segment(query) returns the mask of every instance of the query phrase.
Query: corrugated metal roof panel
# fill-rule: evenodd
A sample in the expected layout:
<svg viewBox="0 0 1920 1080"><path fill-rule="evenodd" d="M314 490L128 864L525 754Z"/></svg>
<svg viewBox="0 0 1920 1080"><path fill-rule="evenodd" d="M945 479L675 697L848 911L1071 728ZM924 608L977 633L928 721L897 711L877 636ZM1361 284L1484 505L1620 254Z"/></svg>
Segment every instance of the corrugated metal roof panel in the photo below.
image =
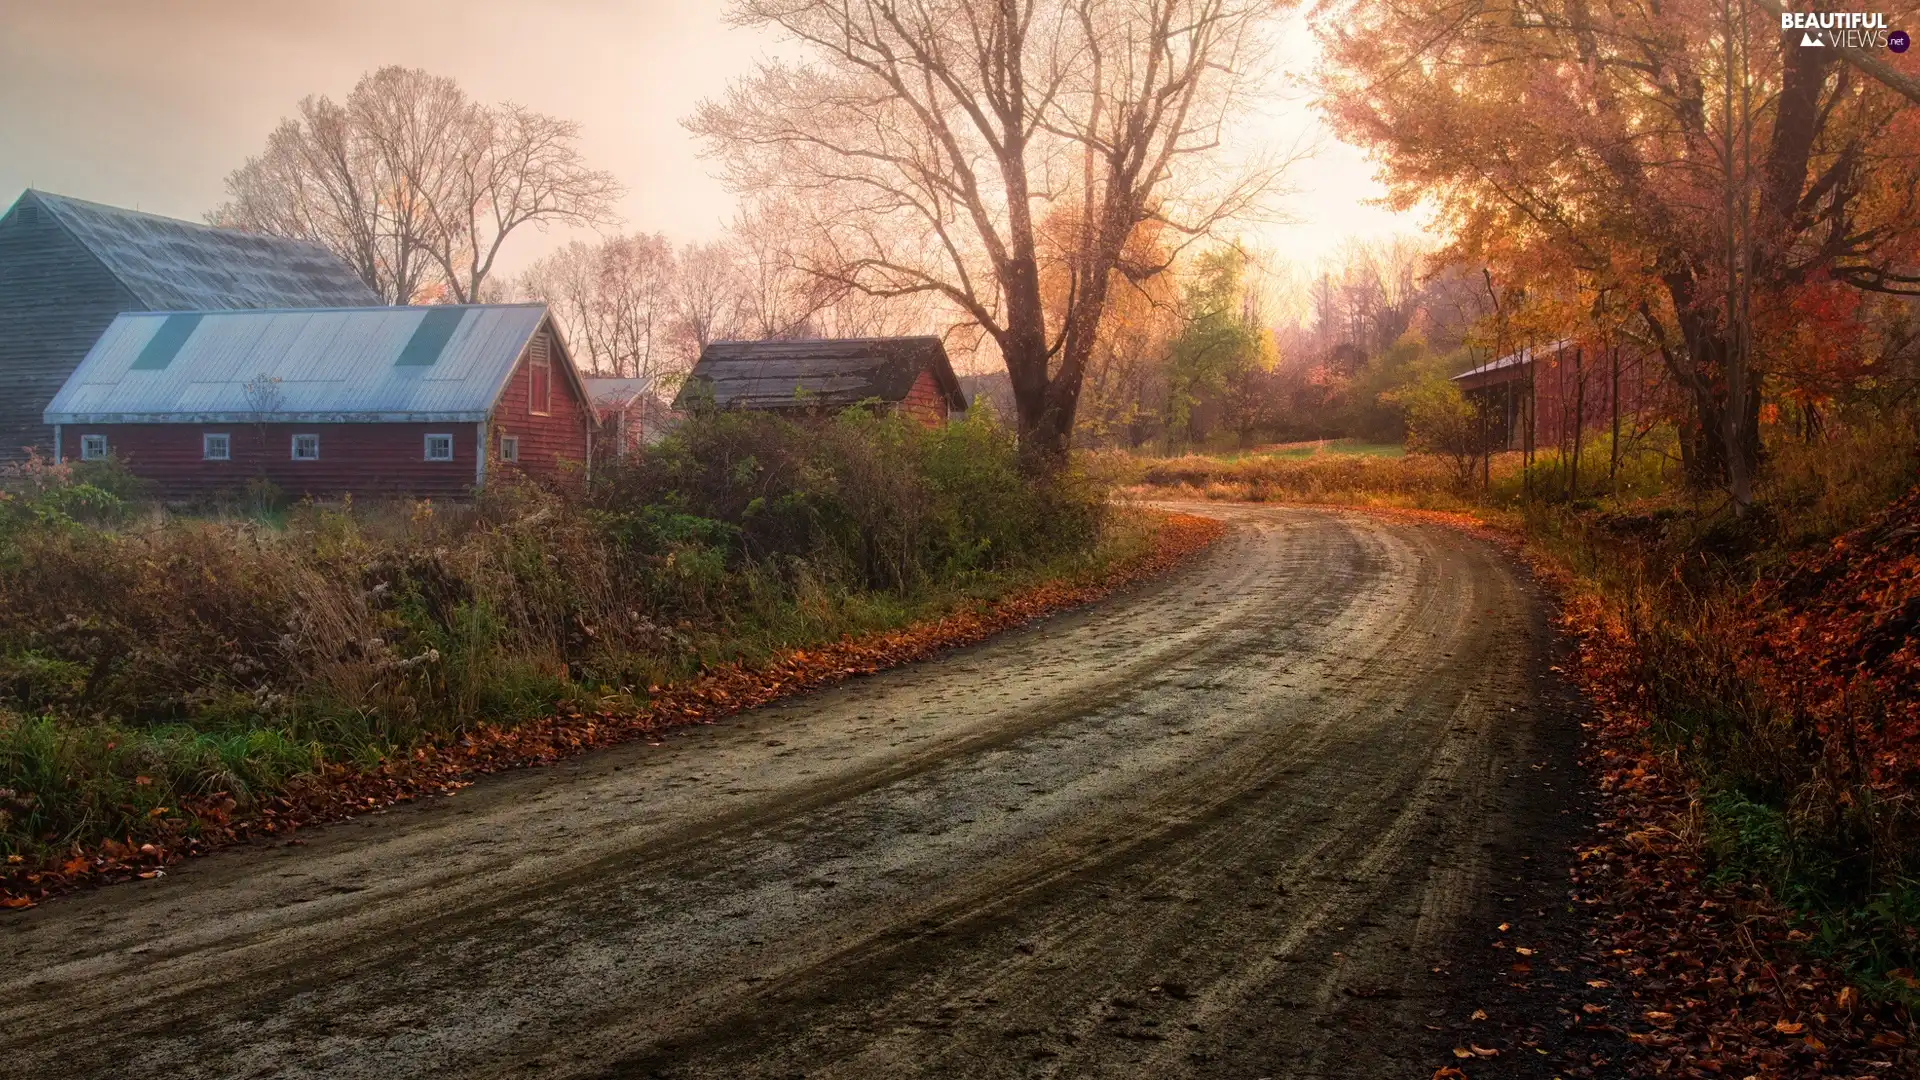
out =
<svg viewBox="0 0 1920 1080"><path fill-rule="evenodd" d="M381 301L339 258L317 245L244 231L216 228L37 191L31 194L50 213L149 309L164 311L297 307L369 306Z"/></svg>
<svg viewBox="0 0 1920 1080"><path fill-rule="evenodd" d="M138 369L135 361L176 313L128 313L115 319L46 410L44 423L147 422L212 418L293 420L327 418L475 420L484 419L530 338L547 318L544 304L435 308L407 307L206 312L165 368ZM454 322L449 313L459 313L458 322L431 366L396 364L427 318Z"/></svg>

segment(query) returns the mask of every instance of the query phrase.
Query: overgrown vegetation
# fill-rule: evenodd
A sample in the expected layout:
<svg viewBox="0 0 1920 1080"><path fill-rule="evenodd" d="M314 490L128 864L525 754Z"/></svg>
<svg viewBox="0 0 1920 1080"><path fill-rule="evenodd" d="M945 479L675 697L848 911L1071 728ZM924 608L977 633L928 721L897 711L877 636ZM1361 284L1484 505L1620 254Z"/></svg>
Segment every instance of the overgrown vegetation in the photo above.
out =
<svg viewBox="0 0 1920 1080"><path fill-rule="evenodd" d="M575 501L529 486L492 486L476 505L301 505L274 519L170 517L142 503L140 490L111 462L72 467L33 461L7 470L0 502L0 854L40 858L74 843L138 839L172 820L183 799L229 799L238 808L326 764L370 767L482 724L507 725L548 714L563 700L613 709L714 662L762 659L777 650L899 624L991 596L1034 578L1096 573L1128 531L1109 528L1103 489L1075 472L1036 481L1021 474L1012 437L984 418L934 429L859 412L798 421L751 413L699 416L633 464L604 470L589 497Z"/></svg>

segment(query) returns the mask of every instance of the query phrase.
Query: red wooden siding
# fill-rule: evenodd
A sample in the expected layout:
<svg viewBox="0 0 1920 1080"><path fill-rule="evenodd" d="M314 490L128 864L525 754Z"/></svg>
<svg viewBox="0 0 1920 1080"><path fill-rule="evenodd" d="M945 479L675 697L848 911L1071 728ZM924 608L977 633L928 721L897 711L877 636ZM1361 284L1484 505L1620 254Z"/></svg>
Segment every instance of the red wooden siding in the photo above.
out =
<svg viewBox="0 0 1920 1080"><path fill-rule="evenodd" d="M348 493L374 497L409 496L451 498L470 496L476 479L475 445L479 426L473 423L375 423L273 424L165 424L65 425L59 431L64 460L79 462L84 435L105 434L109 450L136 474L154 483L163 499L186 499L241 492L253 478L264 476L289 496L326 498ZM427 434L451 434L454 448L453 461L426 461ZM203 458L204 434L229 434L232 460L210 461ZM312 434L319 436L319 460L297 461L291 458L293 435Z"/></svg>
<svg viewBox="0 0 1920 1080"><path fill-rule="evenodd" d="M579 476L589 453L588 427L590 411L573 378L567 375L558 349L549 349L546 336L550 331L542 329L522 355L495 406L489 452L491 462L498 462L501 436L516 436L519 441L518 469L546 482L564 482ZM535 361L543 354L551 356L544 380L535 377ZM538 395L543 380L550 391L543 400Z"/></svg>
<svg viewBox="0 0 1920 1080"><path fill-rule="evenodd" d="M898 407L901 412L916 419L929 426L937 426L949 417L949 406L945 396L940 390L931 370L923 368Z"/></svg>
<svg viewBox="0 0 1920 1080"><path fill-rule="evenodd" d="M1603 346L1577 345L1552 353L1543 352L1537 360L1472 377L1462 388L1471 397L1485 402L1492 424L1489 438L1508 449L1524 449L1529 408L1534 412L1534 446L1541 450L1572 443L1574 430L1597 431L1612 427L1615 353ZM1644 425L1646 417L1662 408L1668 396L1664 370L1654 358L1632 349L1622 348L1618 355L1618 380L1623 436Z"/></svg>

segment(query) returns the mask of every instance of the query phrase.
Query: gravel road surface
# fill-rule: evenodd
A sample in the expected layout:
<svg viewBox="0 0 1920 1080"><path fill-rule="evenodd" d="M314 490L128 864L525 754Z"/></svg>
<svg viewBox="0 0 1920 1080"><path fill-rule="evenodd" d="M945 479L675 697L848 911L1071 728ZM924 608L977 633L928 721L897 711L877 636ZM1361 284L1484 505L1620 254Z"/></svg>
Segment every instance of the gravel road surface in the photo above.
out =
<svg viewBox="0 0 1920 1080"><path fill-rule="evenodd" d="M1226 538L1188 567L1121 597L940 658L670 737L499 778L443 798L304 834L304 845L245 848L0 920L0 1073L8 1077L956 1077L1426 1077L1449 993L1445 969L1489 936L1477 923L1503 886L1498 852L1524 851L1555 822L1571 724L1549 693L1543 607L1521 570L1497 549L1453 530L1350 513L1252 506L1201 506L1232 524Z"/></svg>

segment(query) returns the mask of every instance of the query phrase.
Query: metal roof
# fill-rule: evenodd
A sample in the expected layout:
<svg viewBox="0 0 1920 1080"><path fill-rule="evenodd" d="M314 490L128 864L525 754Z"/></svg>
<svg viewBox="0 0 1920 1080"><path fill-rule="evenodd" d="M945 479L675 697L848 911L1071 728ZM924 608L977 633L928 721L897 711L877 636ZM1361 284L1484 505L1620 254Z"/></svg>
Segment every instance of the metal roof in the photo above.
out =
<svg viewBox="0 0 1920 1080"><path fill-rule="evenodd" d="M547 321L547 306L537 304L135 313L118 315L43 413L47 424L175 422L485 421L532 335ZM562 344L557 364L576 379Z"/></svg>
<svg viewBox="0 0 1920 1080"><path fill-rule="evenodd" d="M212 227L32 190L20 198L35 200L114 275L144 305L151 310L174 311L249 308L371 306L381 301L342 260L316 244L236 230Z"/></svg>
<svg viewBox="0 0 1920 1080"><path fill-rule="evenodd" d="M1557 354L1574 343L1571 339L1562 339L1536 348L1531 346L1514 353L1499 358L1452 377L1452 381L1461 381L1491 374L1501 370L1523 366L1532 363L1537 355L1542 358Z"/></svg>
<svg viewBox="0 0 1920 1080"><path fill-rule="evenodd" d="M838 408L872 398L890 402L903 401L922 369L931 370L952 411L964 411L967 403L939 337L917 337L732 341L715 342L707 347L674 402L674 408L685 408L706 393L719 408L776 409L816 406Z"/></svg>
<svg viewBox="0 0 1920 1080"><path fill-rule="evenodd" d="M629 407L638 399L653 392L656 381L655 377L621 377L585 376L581 380L589 399L597 410L615 410Z"/></svg>

